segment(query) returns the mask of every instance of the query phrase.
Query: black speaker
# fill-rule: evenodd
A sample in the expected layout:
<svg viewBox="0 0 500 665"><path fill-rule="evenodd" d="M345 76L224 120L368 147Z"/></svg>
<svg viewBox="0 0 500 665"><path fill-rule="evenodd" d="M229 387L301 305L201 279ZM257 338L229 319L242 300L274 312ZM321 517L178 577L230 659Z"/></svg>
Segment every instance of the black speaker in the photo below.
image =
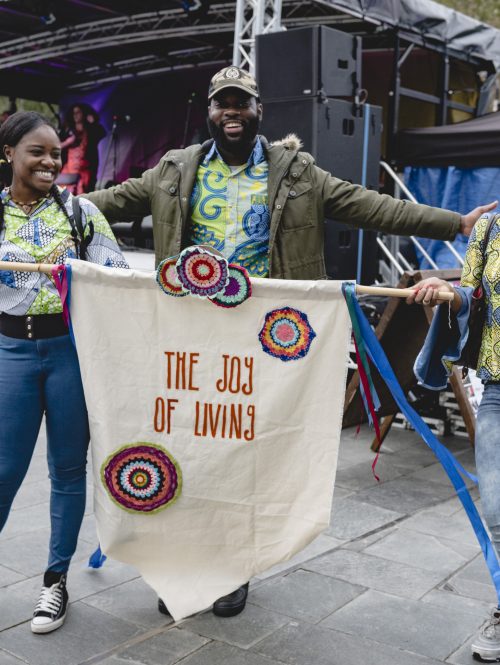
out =
<svg viewBox="0 0 500 665"><path fill-rule="evenodd" d="M268 102L264 104L262 127L262 133L269 141L278 140L290 133L295 133L302 140L305 150L311 153L320 167L330 172L335 176L354 183L363 184L370 189L379 190L379 168L382 122L382 107L369 105L360 106L358 112L353 108L353 104L342 100L330 99L322 102L314 97L291 100ZM364 175L363 163L367 173Z"/></svg>
<svg viewBox="0 0 500 665"><path fill-rule="evenodd" d="M274 100L322 94L326 96L343 97L354 96L360 84L361 74L361 45L360 38L325 26L313 26L259 35L256 39L256 66L260 95L263 102Z"/></svg>
<svg viewBox="0 0 500 665"><path fill-rule="evenodd" d="M358 253L360 234L359 229L327 218L325 222L325 257L326 273L331 279L350 280L357 280ZM361 266L361 276L360 283L367 285L373 284L378 274L378 248L375 231L363 230Z"/></svg>

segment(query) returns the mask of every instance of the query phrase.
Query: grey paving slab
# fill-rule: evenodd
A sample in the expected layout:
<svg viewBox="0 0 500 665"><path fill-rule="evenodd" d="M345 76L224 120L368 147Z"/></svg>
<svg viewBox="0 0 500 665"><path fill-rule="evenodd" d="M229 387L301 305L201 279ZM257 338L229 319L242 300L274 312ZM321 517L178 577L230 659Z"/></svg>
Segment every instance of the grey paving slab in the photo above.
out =
<svg viewBox="0 0 500 665"><path fill-rule="evenodd" d="M387 526L383 529L374 533L371 533L366 536L357 539L349 542L342 546L342 549L346 549L359 552L364 551L367 547L383 538L385 538L388 534L393 532L398 529L398 524L392 526Z"/></svg>
<svg viewBox="0 0 500 665"><path fill-rule="evenodd" d="M438 661L407 652L357 636L351 635L321 627L291 622L286 626L258 644L253 650L290 665L437 665Z"/></svg>
<svg viewBox="0 0 500 665"><path fill-rule="evenodd" d="M157 608L158 602L157 594L141 579L135 579L128 582L124 582L104 591L87 596L82 602L122 619L145 627L152 628L164 625L174 620L160 613Z"/></svg>
<svg viewBox="0 0 500 665"><path fill-rule="evenodd" d="M431 482L444 483L442 484L451 483L441 464L438 462L412 473L410 477L419 478ZM474 481L464 475L464 481L467 487L471 487L475 485ZM462 464L469 472L471 469L471 464ZM460 458L464 456L457 456L457 460L461 463L465 461Z"/></svg>
<svg viewBox="0 0 500 665"><path fill-rule="evenodd" d="M370 465L374 458L374 453L370 449L372 438L364 436L356 437L352 429L347 432L343 432L339 448L338 465L338 470L341 471L352 465L362 462Z"/></svg>
<svg viewBox="0 0 500 665"><path fill-rule="evenodd" d="M30 594L28 592L20 593L14 590L15 586L7 587L0 588L0 607L2 607L0 614L0 631L10 628L30 619L40 590L40 584L37 584L37 591ZM1 646L3 632L0 636L0 644Z"/></svg>
<svg viewBox="0 0 500 665"><path fill-rule="evenodd" d="M81 603L76 603L71 606L63 629L51 633L49 637L42 635L35 635L31 632L28 622L2 632L0 639L1 647L31 665L77 665L92 657L105 652L133 637L139 632L136 626L111 616Z"/></svg>
<svg viewBox="0 0 500 665"><path fill-rule="evenodd" d="M88 567L87 562L87 557L81 561L77 561L72 564L68 576L68 589L71 600L79 600L100 592L120 585L131 580L138 578L139 574L134 567L109 559L105 563L103 567L99 569L93 569Z"/></svg>
<svg viewBox="0 0 500 665"><path fill-rule="evenodd" d="M0 587L3 587L25 579L25 576L4 566L0 565Z"/></svg>
<svg viewBox="0 0 500 665"><path fill-rule="evenodd" d="M2 649L0 649L0 663L3 665L21 665L26 662L21 660L13 656Z"/></svg>
<svg viewBox="0 0 500 665"><path fill-rule="evenodd" d="M362 490L356 494L356 500L376 505L389 510L395 510L407 514L412 514L421 508L425 508L450 497L456 493L451 486L446 486L410 477L396 479L370 489Z"/></svg>
<svg viewBox="0 0 500 665"><path fill-rule="evenodd" d="M245 649L249 648L288 622L290 618L248 603L245 611L235 617L222 619L217 617L210 611L196 616L186 621L184 625L190 630L200 635ZM252 591L250 588L250 600Z"/></svg>
<svg viewBox="0 0 500 665"><path fill-rule="evenodd" d="M446 590L442 588L432 590L424 596L421 600L426 603L441 607L448 612L453 612L456 610L468 612L476 617L487 616L492 604L469 597L460 595Z"/></svg>
<svg viewBox="0 0 500 665"><path fill-rule="evenodd" d="M332 509L331 526L325 533L340 540L351 540L358 537L386 526L403 517L402 513L393 510L389 510L369 503L364 503L351 498L346 498L335 502Z"/></svg>
<svg viewBox="0 0 500 665"><path fill-rule="evenodd" d="M443 577L449 575L471 561L477 554L477 548L457 541L450 540L431 534L425 534L400 527L400 528L364 550L365 554L370 554L394 561L415 566L423 569L440 573Z"/></svg>
<svg viewBox="0 0 500 665"><path fill-rule="evenodd" d="M472 636L458 649L446 659L446 663L449 663L453 665L477 665L478 661L473 658L471 649L471 645L475 636Z"/></svg>
<svg viewBox="0 0 500 665"><path fill-rule="evenodd" d="M79 537L85 539L87 542L94 543L96 547L99 541L97 534L96 527L96 521L93 512L89 512L84 516L80 530Z"/></svg>
<svg viewBox="0 0 500 665"><path fill-rule="evenodd" d="M404 528L453 540L473 546L479 551L479 545L473 530L467 517L461 505L457 511L450 514L445 514L440 511L441 506L437 506L431 509L420 512L408 518L404 523ZM454 507L453 503L449 504L450 510Z"/></svg>
<svg viewBox="0 0 500 665"><path fill-rule="evenodd" d="M371 487L377 484L377 480L374 477L370 462L365 461L360 463L351 465L341 468L337 476L336 483L342 487L352 490L357 490ZM389 456L380 456L376 469L377 474L380 478L380 482L385 482L405 474L406 469L402 466L398 466L393 463Z"/></svg>
<svg viewBox="0 0 500 665"><path fill-rule="evenodd" d="M416 601L369 590L321 622L322 626L385 643L395 647L437 659L444 659L463 644L464 640L478 628L482 621L469 613L457 611L446 613L440 608Z"/></svg>
<svg viewBox="0 0 500 665"><path fill-rule="evenodd" d="M354 492L350 489L348 489L340 486L336 481L334 489L334 501L339 500L348 496L352 494ZM337 475L337 479L338 479L340 475L338 472Z"/></svg>
<svg viewBox="0 0 500 665"><path fill-rule="evenodd" d="M50 482L48 478L44 478L41 480L34 480L30 483L30 476L27 476L16 495L12 506L12 510L19 510L31 506L35 506L39 504L48 504L50 497Z"/></svg>
<svg viewBox="0 0 500 665"><path fill-rule="evenodd" d="M443 578L439 573L423 570L415 567L349 550L341 549L316 559L304 565L305 569L334 577L354 584L384 591L406 598L418 599L441 582Z"/></svg>
<svg viewBox="0 0 500 665"><path fill-rule="evenodd" d="M97 662L101 665L172 665L210 642L207 639L199 636L185 629L172 627L173 628L142 641L137 641L131 646Z"/></svg>
<svg viewBox="0 0 500 665"><path fill-rule="evenodd" d="M393 464L401 464L405 467L411 468L415 471L420 467L428 466L434 463L436 458L431 450L427 447L422 440L414 445L410 446L394 451L389 451L383 447L384 453L389 456Z"/></svg>
<svg viewBox="0 0 500 665"><path fill-rule="evenodd" d="M2 541L34 531L42 529L49 530L50 524L49 503L42 503L22 508L16 511L12 510L2 531L1 537Z"/></svg>
<svg viewBox="0 0 500 665"><path fill-rule="evenodd" d="M195 653L182 660L182 665L282 665L283 661L278 661L256 653L242 650L226 644L213 643L204 647Z"/></svg>
<svg viewBox="0 0 500 665"><path fill-rule="evenodd" d="M293 618L315 623L324 618L365 591L364 587L354 585L319 574L300 569L261 586L251 593L251 603Z"/></svg>
<svg viewBox="0 0 500 665"><path fill-rule="evenodd" d="M481 553L474 560L455 575L448 580L444 586L445 589L462 595L467 596L492 604L496 602L496 594L486 564Z"/></svg>
<svg viewBox="0 0 500 665"><path fill-rule="evenodd" d="M256 576L257 579L262 580L272 577L289 570L294 567L301 565L302 563L326 552L328 552L342 545L345 541L322 534L315 539L315 540L302 550L288 560L270 568Z"/></svg>
<svg viewBox="0 0 500 665"><path fill-rule="evenodd" d="M30 576L38 574L44 571L47 565L49 536L48 529L40 529L6 539L0 538L0 561L7 567L25 576ZM77 561L90 555L93 549L91 545L80 539L74 558Z"/></svg>

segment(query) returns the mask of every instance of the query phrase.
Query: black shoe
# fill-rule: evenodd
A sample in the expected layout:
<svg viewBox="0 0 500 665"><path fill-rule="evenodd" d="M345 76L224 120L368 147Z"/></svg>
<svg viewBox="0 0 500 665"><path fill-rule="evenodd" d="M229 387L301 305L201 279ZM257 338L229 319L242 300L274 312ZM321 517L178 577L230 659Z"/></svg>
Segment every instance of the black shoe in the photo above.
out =
<svg viewBox="0 0 500 665"><path fill-rule="evenodd" d="M45 572L43 585L37 605L36 605L31 623L31 632L40 634L52 632L63 625L65 619L68 600L68 594L66 588L66 574L50 571Z"/></svg>
<svg viewBox="0 0 500 665"><path fill-rule="evenodd" d="M167 607L161 598L158 598L158 608L159 612L165 615L170 617L171 615Z"/></svg>
<svg viewBox="0 0 500 665"><path fill-rule="evenodd" d="M220 617L229 617L236 616L244 610L246 603L248 592L249 583L246 583L235 591L218 599L213 605L213 614Z"/></svg>

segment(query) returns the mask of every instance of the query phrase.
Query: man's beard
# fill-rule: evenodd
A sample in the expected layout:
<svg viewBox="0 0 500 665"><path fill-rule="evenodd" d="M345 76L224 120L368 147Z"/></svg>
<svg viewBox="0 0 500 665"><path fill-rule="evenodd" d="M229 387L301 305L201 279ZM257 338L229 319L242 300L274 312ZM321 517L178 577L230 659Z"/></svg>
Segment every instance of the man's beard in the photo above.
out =
<svg viewBox="0 0 500 665"><path fill-rule="evenodd" d="M240 155L247 157L252 148L260 127L260 118L256 117L247 121L243 126L243 130L239 139L234 141L229 140L225 134L222 125L217 125L208 117L207 122L210 135L215 141L218 148L230 154Z"/></svg>

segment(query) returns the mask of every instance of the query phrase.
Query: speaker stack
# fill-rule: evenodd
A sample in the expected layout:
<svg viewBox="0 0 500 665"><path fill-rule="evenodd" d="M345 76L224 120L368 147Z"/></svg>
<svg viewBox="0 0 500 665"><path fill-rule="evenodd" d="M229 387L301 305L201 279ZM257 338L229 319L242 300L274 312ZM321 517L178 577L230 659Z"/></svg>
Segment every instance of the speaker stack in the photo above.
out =
<svg viewBox="0 0 500 665"><path fill-rule="evenodd" d="M256 42L256 63L260 94L264 107L262 133L271 141L278 140L290 133L295 133L302 141L305 150L311 153L319 166L337 177L378 191L379 167L383 108L371 105L360 105L342 98L357 100L361 79L361 38L323 26L312 26L287 31L258 35ZM333 279L356 279L360 232L352 226L328 219L325 222L325 257L327 273ZM372 283L377 275L377 254L376 233L364 230L362 238L361 282L367 284Z"/></svg>

